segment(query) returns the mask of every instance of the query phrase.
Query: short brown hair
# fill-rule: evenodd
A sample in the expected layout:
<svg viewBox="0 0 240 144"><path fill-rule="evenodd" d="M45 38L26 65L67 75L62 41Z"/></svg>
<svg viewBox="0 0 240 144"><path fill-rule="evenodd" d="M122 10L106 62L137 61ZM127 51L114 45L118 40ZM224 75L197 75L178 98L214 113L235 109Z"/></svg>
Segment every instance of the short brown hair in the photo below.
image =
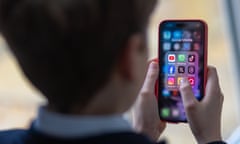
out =
<svg viewBox="0 0 240 144"><path fill-rule="evenodd" d="M88 103L96 92L107 82L112 70L125 46L129 37L135 33L145 31L149 16L155 4L155 0L0 0L0 29L2 33L16 57L25 74L29 79L47 98L50 104L56 108L59 112L68 113L72 107L77 104L83 107Z"/></svg>

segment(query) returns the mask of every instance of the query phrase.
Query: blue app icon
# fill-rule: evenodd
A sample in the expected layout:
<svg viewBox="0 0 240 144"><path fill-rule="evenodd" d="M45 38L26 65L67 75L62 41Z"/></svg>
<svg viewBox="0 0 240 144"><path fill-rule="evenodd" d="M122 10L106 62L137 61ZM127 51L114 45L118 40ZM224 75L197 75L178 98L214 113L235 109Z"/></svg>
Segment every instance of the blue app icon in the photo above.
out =
<svg viewBox="0 0 240 144"><path fill-rule="evenodd" d="M171 38L171 32L169 31L164 31L163 34L163 39L166 40L170 40Z"/></svg>
<svg viewBox="0 0 240 144"><path fill-rule="evenodd" d="M190 39L192 34L191 33L190 31L185 31L184 30L183 35L182 37L186 39Z"/></svg>
<svg viewBox="0 0 240 144"><path fill-rule="evenodd" d="M191 43L183 43L182 50L189 51L191 50Z"/></svg>
<svg viewBox="0 0 240 144"><path fill-rule="evenodd" d="M182 37L182 32L180 31L174 31L173 36L174 39L181 39Z"/></svg>
<svg viewBox="0 0 240 144"><path fill-rule="evenodd" d="M163 46L164 51L168 51L171 50L171 43L164 43Z"/></svg>
<svg viewBox="0 0 240 144"><path fill-rule="evenodd" d="M197 99L200 100L201 99L201 95L199 90L196 90L194 94Z"/></svg>
<svg viewBox="0 0 240 144"><path fill-rule="evenodd" d="M169 65L168 68L168 74L174 74L175 72L175 66L173 65Z"/></svg>
<svg viewBox="0 0 240 144"><path fill-rule="evenodd" d="M169 66L165 65L162 67L162 71L163 73L167 73L168 71L168 67Z"/></svg>
<svg viewBox="0 0 240 144"><path fill-rule="evenodd" d="M162 95L165 97L170 97L170 91L169 91L165 89L162 91Z"/></svg>

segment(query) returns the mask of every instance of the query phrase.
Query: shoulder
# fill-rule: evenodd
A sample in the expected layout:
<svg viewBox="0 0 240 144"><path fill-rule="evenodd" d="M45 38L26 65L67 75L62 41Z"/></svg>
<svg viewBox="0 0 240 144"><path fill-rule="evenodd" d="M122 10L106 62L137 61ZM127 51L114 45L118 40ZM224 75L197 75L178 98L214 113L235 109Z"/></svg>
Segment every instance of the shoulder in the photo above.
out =
<svg viewBox="0 0 240 144"><path fill-rule="evenodd" d="M87 139L82 139L83 141L81 142L85 143L85 142L90 144L96 144L100 142L100 143L107 144L113 144L111 143L118 144L150 144L156 144L143 135L129 132L125 132L127 133L118 133L106 134L94 137L86 138Z"/></svg>
<svg viewBox="0 0 240 144"><path fill-rule="evenodd" d="M104 134L96 136L88 137L84 138L68 139L63 139L49 136L42 133L40 133L34 130L10 130L8 131L0 131L0 144L19 144L34 143L39 142L42 144L47 144L45 143L54 144L64 144L68 143L75 144L113 144L111 143L118 144L156 144L143 135L130 132ZM164 143L159 143L162 144L166 144Z"/></svg>
<svg viewBox="0 0 240 144"><path fill-rule="evenodd" d="M0 143L3 144L23 144L24 142L24 140L27 135L27 131L25 130L9 130L5 131L0 131Z"/></svg>
<svg viewBox="0 0 240 144"><path fill-rule="evenodd" d="M143 135L138 134L131 132L126 132L112 133L108 133L102 134L95 136L91 136L83 138L74 138L68 139L53 137L47 135L34 130L32 130L31 135L32 142L41 141L42 143L43 144L47 143L52 144L64 144L68 143L73 144L113 144L156 144Z"/></svg>

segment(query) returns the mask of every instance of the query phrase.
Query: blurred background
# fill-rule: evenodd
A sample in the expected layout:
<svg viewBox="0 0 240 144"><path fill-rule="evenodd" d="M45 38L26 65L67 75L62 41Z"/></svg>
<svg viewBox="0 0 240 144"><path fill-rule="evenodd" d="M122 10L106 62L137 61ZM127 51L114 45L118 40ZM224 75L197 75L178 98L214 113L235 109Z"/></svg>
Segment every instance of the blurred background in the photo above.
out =
<svg viewBox="0 0 240 144"><path fill-rule="evenodd" d="M165 19L175 19L180 18L187 19L192 18L205 20L208 24L209 30L209 41L208 60L208 64L216 66L220 77L220 81L225 98L223 110L223 122L222 120L223 137L226 139L237 126L239 124L238 113L240 114L237 105L237 96L238 91L235 67L233 55L234 53L231 42L230 33L227 23L226 10L222 1L220 0L162 0L158 4L153 15L152 16L149 27L149 45L150 51L149 58L157 57L158 39L158 24ZM44 104L45 101L39 92L34 89L25 78L20 71L18 66L15 60L4 41L0 35L0 130L15 128L24 128L28 127L29 123L35 117L38 106ZM169 124L162 137L165 138L172 144L179 143L189 144L195 142L190 130L187 124Z"/></svg>

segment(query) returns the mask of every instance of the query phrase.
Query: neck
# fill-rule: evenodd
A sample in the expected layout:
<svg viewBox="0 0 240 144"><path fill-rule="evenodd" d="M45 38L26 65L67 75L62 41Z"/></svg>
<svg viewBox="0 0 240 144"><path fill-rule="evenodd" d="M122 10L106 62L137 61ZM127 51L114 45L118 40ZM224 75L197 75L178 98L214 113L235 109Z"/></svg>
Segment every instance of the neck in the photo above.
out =
<svg viewBox="0 0 240 144"><path fill-rule="evenodd" d="M93 98L84 108L76 106L72 108L70 112L63 114L74 115L94 115L99 116L106 115L116 115L121 114L128 110L132 104L134 100L135 99L128 99L132 97L130 96L129 96L128 92L129 90L124 89L124 88L126 84L122 85L111 83L112 84L108 84L103 90L93 97ZM58 113L62 113L49 104L47 107L49 111L57 112Z"/></svg>

